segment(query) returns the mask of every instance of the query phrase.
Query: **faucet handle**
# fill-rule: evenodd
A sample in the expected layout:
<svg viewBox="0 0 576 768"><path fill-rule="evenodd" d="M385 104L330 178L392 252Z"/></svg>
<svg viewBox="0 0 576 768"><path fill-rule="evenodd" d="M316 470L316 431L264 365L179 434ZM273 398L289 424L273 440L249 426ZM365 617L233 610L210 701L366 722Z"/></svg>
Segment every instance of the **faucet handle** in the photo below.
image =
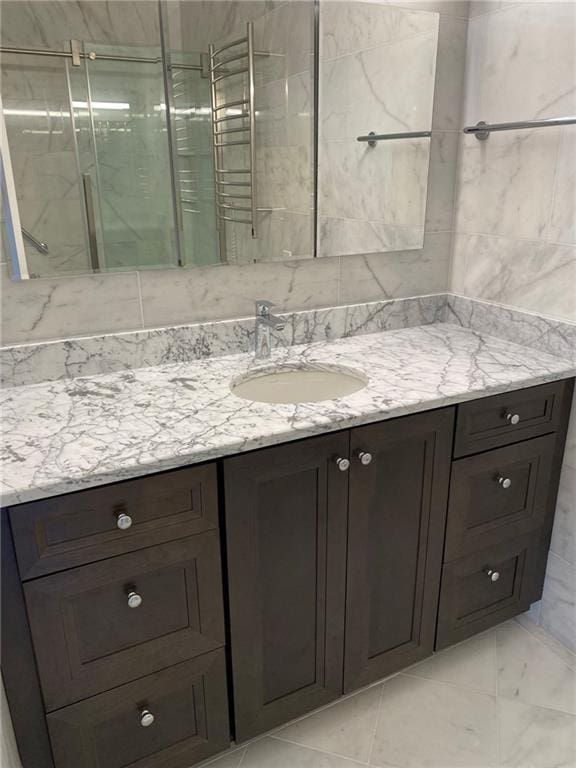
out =
<svg viewBox="0 0 576 768"><path fill-rule="evenodd" d="M256 316L269 317L271 308L275 306L273 302L266 300L256 300L255 303L256 312Z"/></svg>

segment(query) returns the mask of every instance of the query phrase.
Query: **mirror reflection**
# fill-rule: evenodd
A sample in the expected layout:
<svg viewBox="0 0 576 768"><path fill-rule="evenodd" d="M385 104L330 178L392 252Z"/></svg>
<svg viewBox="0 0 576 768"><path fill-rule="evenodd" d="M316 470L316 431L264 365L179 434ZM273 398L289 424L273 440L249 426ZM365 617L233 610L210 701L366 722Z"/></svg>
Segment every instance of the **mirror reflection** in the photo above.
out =
<svg viewBox="0 0 576 768"><path fill-rule="evenodd" d="M3 2L2 34L3 122L2 163L9 193L3 196L3 221L12 257L12 274L17 278L141 268L185 267L223 263L244 263L267 259L304 258L314 256L314 2L276 4L261 0L134 2L103 3L93 0L66 3L46 2Z"/></svg>
<svg viewBox="0 0 576 768"><path fill-rule="evenodd" d="M274 2L267 0L134 0L106 3L93 0L68 1L3 1L2 48L2 97L3 239L11 261L13 279L104 271L187 267L417 249L423 245L439 14L384 3L337 0Z"/></svg>
<svg viewBox="0 0 576 768"><path fill-rule="evenodd" d="M322 0L320 5L319 202L319 254L324 256L419 249L423 244L439 19L439 14L375 2L350 2L346 0Z"/></svg>

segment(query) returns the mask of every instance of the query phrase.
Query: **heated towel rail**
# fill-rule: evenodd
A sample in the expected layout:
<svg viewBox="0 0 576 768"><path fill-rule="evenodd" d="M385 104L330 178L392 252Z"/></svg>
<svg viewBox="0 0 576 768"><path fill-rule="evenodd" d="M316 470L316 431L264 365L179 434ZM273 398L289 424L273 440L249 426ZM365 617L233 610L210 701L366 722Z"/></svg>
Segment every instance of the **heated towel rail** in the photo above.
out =
<svg viewBox="0 0 576 768"><path fill-rule="evenodd" d="M216 209L219 222L231 222L250 225L253 239L257 237L255 124L254 86L254 57L253 24L249 22L246 28L246 35L216 49L212 43L209 47L209 68L211 87L212 120ZM244 153L238 148L245 147Z"/></svg>

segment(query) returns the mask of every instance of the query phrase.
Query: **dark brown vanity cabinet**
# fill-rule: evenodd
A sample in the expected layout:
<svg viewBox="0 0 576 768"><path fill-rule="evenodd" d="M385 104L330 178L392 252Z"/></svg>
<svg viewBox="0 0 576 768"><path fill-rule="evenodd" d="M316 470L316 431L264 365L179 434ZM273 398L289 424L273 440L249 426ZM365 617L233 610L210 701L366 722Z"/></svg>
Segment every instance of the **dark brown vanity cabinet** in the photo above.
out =
<svg viewBox="0 0 576 768"><path fill-rule="evenodd" d="M541 597L574 382L568 380L486 398L458 406L446 533L446 540L437 627L436 650L461 641L526 610Z"/></svg>
<svg viewBox="0 0 576 768"><path fill-rule="evenodd" d="M570 379L250 452L214 462L2 509L2 673L24 768L186 768L228 747L232 736L240 742L305 713L522 612L542 594L573 386Z"/></svg>
<svg viewBox="0 0 576 768"><path fill-rule="evenodd" d="M2 603L2 670L24 768L184 768L228 747L230 739L216 464L208 464L58 497L3 510Z"/></svg>
<svg viewBox="0 0 576 768"><path fill-rule="evenodd" d="M432 653L442 553L454 410L449 408L268 449L224 461L234 703L237 740L244 740Z"/></svg>

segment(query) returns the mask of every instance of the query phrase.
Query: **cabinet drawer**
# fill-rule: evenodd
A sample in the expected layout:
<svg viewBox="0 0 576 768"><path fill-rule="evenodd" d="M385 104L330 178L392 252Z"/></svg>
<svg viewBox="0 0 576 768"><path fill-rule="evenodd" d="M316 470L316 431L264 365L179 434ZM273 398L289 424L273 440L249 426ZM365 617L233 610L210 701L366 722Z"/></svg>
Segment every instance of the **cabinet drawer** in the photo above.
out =
<svg viewBox="0 0 576 768"><path fill-rule="evenodd" d="M218 531L204 534L150 548L28 582L23 586L46 707L49 711L137 678L143 675L221 647L224 643L224 631L219 540Z"/></svg>
<svg viewBox="0 0 576 768"><path fill-rule="evenodd" d="M23 580L110 557L216 528L218 524L216 470L214 463L91 489L11 508L10 515L20 573Z"/></svg>
<svg viewBox="0 0 576 768"><path fill-rule="evenodd" d="M486 398L459 405L454 450L455 458L510 444L552 432L558 428L561 415L563 398L568 389L566 382L556 382Z"/></svg>
<svg viewBox="0 0 576 768"><path fill-rule="evenodd" d="M504 540L534 531L544 523L549 507L548 503L553 455L557 437L553 434L455 461L452 466L451 487L449 506L445 556L445 560L453 560Z"/></svg>
<svg viewBox="0 0 576 768"><path fill-rule="evenodd" d="M149 676L47 715L56 768L185 768L230 746L224 650L220 650ZM145 728L141 722L144 709L153 716L153 722Z"/></svg>
<svg viewBox="0 0 576 768"><path fill-rule="evenodd" d="M528 609L529 605L540 598L546 562L547 539L538 533L483 550L465 558L444 564L443 570L436 641L436 650L463 640Z"/></svg>

